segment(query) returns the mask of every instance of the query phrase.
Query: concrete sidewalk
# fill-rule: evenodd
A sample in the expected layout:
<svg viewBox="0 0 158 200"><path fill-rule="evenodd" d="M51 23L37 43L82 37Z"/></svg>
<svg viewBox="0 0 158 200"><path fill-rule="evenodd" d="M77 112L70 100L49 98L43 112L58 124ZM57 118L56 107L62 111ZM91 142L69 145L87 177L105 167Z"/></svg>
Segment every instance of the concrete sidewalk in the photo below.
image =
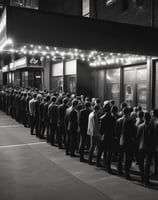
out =
<svg viewBox="0 0 158 200"><path fill-rule="evenodd" d="M118 200L131 200L135 199L150 200L148 199L157 200L158 198L158 181L154 180L152 188L144 188L140 182L140 178L136 173L132 173L133 181L128 181L125 179L114 175L110 175L103 169L88 165L88 164L79 162L79 158L71 158L65 155L65 151L51 146L44 141L30 135L30 130L19 124L13 119L1 112L0 113L0 187L0 200L31 200L36 199L41 200L48 199L76 199L107 200L111 199ZM115 165L113 165L113 169L115 169Z"/></svg>

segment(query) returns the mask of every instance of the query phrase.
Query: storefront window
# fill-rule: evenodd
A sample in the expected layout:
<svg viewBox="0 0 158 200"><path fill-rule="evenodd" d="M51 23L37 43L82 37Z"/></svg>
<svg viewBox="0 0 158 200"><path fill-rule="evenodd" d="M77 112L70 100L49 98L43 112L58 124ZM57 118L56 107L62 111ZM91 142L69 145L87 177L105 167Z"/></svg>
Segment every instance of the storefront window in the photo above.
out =
<svg viewBox="0 0 158 200"><path fill-rule="evenodd" d="M120 69L109 69L107 70L106 71L106 77L105 92L105 99L108 100L114 100L116 105L119 106L120 102Z"/></svg>
<svg viewBox="0 0 158 200"><path fill-rule="evenodd" d="M126 68L124 68L124 100L127 102L128 106L143 106L141 107L145 110L147 110L147 70L146 65L135 66Z"/></svg>
<svg viewBox="0 0 158 200"><path fill-rule="evenodd" d="M158 110L158 60L156 63L156 67L155 80L155 108L157 108Z"/></svg>
<svg viewBox="0 0 158 200"><path fill-rule="evenodd" d="M90 0L82 0L82 16L86 17L90 17Z"/></svg>
<svg viewBox="0 0 158 200"><path fill-rule="evenodd" d="M11 0L11 5L16 6L24 7L38 9L38 0Z"/></svg>
<svg viewBox="0 0 158 200"><path fill-rule="evenodd" d="M66 80L65 91L70 93L71 94L75 94L76 92L76 76L66 76L65 79Z"/></svg>
<svg viewBox="0 0 158 200"><path fill-rule="evenodd" d="M62 76L58 76L56 77L52 77L51 84L51 88L52 92L62 93L63 91L63 77Z"/></svg>

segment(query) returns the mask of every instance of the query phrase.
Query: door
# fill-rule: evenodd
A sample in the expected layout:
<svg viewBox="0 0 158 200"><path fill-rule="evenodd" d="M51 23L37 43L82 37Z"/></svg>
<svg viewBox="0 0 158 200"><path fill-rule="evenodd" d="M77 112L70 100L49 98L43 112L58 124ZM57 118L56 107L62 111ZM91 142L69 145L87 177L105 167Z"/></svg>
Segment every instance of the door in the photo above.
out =
<svg viewBox="0 0 158 200"><path fill-rule="evenodd" d="M132 67L124 68L124 99L130 107L135 106L140 106L144 109L142 110L147 110L147 69L146 65L139 65L141 66L136 66Z"/></svg>

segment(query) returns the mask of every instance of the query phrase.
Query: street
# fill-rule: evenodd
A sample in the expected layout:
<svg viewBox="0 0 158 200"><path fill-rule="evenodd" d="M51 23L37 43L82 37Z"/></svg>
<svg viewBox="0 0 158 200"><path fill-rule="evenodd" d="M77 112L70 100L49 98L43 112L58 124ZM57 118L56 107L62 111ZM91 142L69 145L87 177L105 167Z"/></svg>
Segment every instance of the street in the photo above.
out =
<svg viewBox="0 0 158 200"><path fill-rule="evenodd" d="M1 112L0 113L0 200L47 200L51 199L56 200L66 199L70 200L74 199L81 200L79 199L102 200L150 200L148 199L157 200L158 198L158 180L152 180L153 184L151 188L145 188L140 182L140 177L137 169L135 172L136 167L132 168L134 172L132 174L133 180L129 181L122 177L108 174L104 169L95 167L95 165L91 166L86 163L80 163L78 157L74 158L65 155L65 150L50 146L45 140L40 140L35 135L31 136L29 128L25 128L9 116ZM116 167L113 163L113 168L115 172Z"/></svg>

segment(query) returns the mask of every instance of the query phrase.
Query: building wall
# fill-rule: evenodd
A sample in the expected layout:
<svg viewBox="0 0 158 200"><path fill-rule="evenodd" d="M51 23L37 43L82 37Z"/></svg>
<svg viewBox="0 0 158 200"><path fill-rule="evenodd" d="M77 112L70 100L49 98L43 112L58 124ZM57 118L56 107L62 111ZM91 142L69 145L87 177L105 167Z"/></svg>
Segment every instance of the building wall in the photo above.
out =
<svg viewBox="0 0 158 200"><path fill-rule="evenodd" d="M39 0L39 9L41 10L45 10L45 11L61 13L73 15L81 15L82 11L81 7L82 5L82 1L80 0L67 0L69 1L65 0Z"/></svg>
<svg viewBox="0 0 158 200"><path fill-rule="evenodd" d="M152 2L154 7L153 13L154 11L154 26L158 26L158 11L157 13L158 7L158 1L154 0L148 1L150 0L144 0L142 6L138 6L136 3L137 0L118 0L110 6L106 6L105 1L106 0L91 0L90 8L91 12L91 17L93 17L99 19L107 20L125 23L141 25L146 26L151 26L152 10ZM127 3L127 7L122 6L124 5L123 2Z"/></svg>

